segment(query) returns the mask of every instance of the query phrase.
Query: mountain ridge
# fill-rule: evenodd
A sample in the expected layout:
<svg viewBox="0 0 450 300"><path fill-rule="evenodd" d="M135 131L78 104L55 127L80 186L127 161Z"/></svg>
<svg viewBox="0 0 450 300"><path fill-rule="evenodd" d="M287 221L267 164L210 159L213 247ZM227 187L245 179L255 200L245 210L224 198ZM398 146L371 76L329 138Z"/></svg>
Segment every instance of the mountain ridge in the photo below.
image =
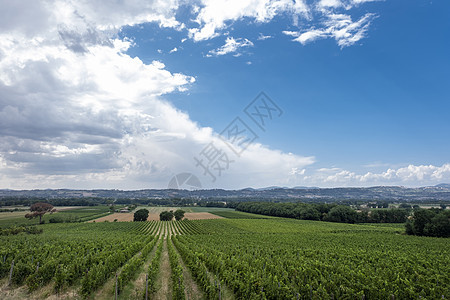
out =
<svg viewBox="0 0 450 300"><path fill-rule="evenodd" d="M79 189L46 189L22 190L0 189L0 198L11 197L31 197L51 199L58 198L119 198L142 199L187 198L210 200L237 200L242 199L267 200L271 199L290 200L320 200L325 201L358 199L371 200L432 201L450 201L450 184L446 184L442 183L435 186L412 188L400 186L347 187L324 188L308 187L295 187L291 188L274 186L260 189L248 188L236 190L214 189L193 190L175 189L150 189L134 190L100 189L87 190Z"/></svg>

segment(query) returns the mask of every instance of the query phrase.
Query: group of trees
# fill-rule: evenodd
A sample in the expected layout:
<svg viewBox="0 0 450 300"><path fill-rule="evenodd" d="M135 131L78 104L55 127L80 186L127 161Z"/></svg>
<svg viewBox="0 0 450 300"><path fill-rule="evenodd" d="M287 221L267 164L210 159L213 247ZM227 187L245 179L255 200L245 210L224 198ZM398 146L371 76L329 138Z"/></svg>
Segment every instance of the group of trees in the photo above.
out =
<svg viewBox="0 0 450 300"><path fill-rule="evenodd" d="M179 221L183 219L184 217L185 211L179 209L174 212L172 210L170 211L164 211L160 213L160 221L170 221L175 217L176 220Z"/></svg>
<svg viewBox="0 0 450 300"><path fill-rule="evenodd" d="M180 209L173 212L172 210L170 211L164 211L160 213L160 221L171 221L174 217L178 221L183 219L184 217L185 211L184 211ZM149 211L146 209L138 209L134 214L134 221L145 221L148 219Z"/></svg>
<svg viewBox="0 0 450 300"><path fill-rule="evenodd" d="M333 204L280 203L262 202L242 202L235 209L246 212L273 216L299 219L347 223L404 223L407 219L409 212L403 209L398 209L362 211L357 211L348 206Z"/></svg>
<svg viewBox="0 0 450 300"><path fill-rule="evenodd" d="M388 208L389 206L389 202L385 201L377 201L379 202L372 203L368 203L367 206L371 208Z"/></svg>
<svg viewBox="0 0 450 300"><path fill-rule="evenodd" d="M406 233L410 235L430 236L441 237L450 237L450 210L438 209L431 208L433 209L419 209L414 211L413 216L406 224Z"/></svg>

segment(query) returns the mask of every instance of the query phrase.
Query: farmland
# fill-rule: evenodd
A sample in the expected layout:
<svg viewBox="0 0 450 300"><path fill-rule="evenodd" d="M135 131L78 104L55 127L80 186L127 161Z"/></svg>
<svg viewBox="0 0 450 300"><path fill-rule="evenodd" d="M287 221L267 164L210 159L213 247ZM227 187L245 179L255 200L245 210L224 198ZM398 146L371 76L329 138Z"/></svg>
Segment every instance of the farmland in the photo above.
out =
<svg viewBox="0 0 450 300"><path fill-rule="evenodd" d="M278 218L258 218L254 215L230 210L210 210L222 219L173 221L69 223L37 225L44 232L39 234L20 233L16 235L0 236L0 299L43 299L55 297L71 299L113 299L116 292L119 299L144 299L146 292L149 299L368 299L449 299L450 293L450 239L404 235L404 227L398 224L346 224Z"/></svg>
<svg viewBox="0 0 450 300"><path fill-rule="evenodd" d="M115 220L118 222L128 222L133 221L133 213L114 213L102 217L97 219L94 219L88 222L112 222ZM221 216L207 212L186 212L185 215L185 219L192 220L214 219L218 219L222 218ZM147 220L150 221L158 221L160 218L158 213L149 213Z"/></svg>
<svg viewBox="0 0 450 300"><path fill-rule="evenodd" d="M71 222L82 222L101 217L109 214L109 208L106 206L95 206L91 207L55 207L56 212L52 214L47 214L43 217L43 221L47 223L50 222L58 223ZM5 227L9 227L13 225L18 226L36 225L40 222L38 219L30 220L25 219L24 217L27 212L25 211L12 211L10 212L0 212L0 228Z"/></svg>

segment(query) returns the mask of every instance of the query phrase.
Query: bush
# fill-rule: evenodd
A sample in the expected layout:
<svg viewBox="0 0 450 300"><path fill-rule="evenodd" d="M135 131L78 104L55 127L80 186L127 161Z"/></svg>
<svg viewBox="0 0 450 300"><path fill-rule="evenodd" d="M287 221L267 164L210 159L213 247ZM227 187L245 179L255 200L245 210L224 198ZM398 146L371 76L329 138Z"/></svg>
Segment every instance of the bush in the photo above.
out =
<svg viewBox="0 0 450 300"><path fill-rule="evenodd" d="M65 220L61 217L52 217L49 219L49 223L63 223L64 221Z"/></svg>

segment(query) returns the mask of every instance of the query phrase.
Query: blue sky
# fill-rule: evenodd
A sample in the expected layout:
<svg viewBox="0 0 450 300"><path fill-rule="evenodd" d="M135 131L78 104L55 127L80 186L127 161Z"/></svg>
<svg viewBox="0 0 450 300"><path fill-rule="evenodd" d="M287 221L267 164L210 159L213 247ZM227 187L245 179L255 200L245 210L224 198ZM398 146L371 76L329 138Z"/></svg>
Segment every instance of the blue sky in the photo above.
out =
<svg viewBox="0 0 450 300"><path fill-rule="evenodd" d="M0 136L2 143L0 150L0 188L164 188L174 175L184 172L195 174L206 188L235 188L272 186L362 186L385 185L424 186L450 181L449 99L450 61L450 3L443 1L372 1L368 0L272 1L206 1L168 1L164 4L137 1L111 4L56 1L52 9L38 1L35 7L1 1L5 13L21 16L1 23L0 67L4 75L0 77ZM236 117L241 117L259 137L238 157L217 137ZM270 121L264 133L245 114L243 110L262 90L284 111L281 116ZM194 161L211 142L233 161L219 174L212 165L208 170L215 174L215 180ZM31 10L39 12L33 21L26 18Z"/></svg>

